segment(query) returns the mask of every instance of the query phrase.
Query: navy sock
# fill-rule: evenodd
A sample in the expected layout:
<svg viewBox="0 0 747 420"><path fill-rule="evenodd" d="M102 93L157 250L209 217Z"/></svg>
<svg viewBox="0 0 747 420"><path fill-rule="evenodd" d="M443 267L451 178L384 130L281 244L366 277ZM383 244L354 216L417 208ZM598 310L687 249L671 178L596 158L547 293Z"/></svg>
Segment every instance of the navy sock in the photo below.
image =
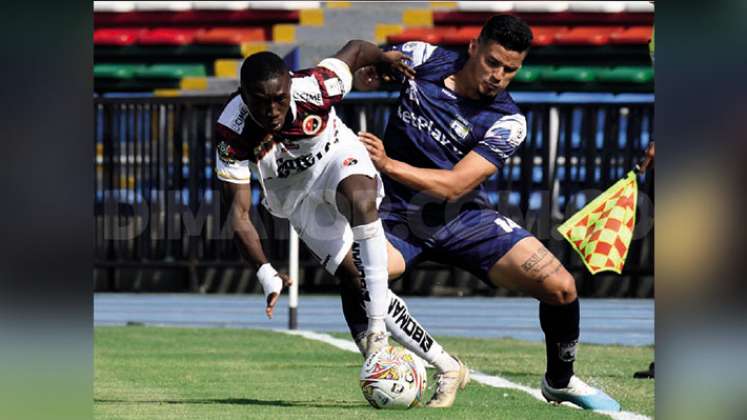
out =
<svg viewBox="0 0 747 420"><path fill-rule="evenodd" d="M563 305L550 305L541 302L539 313L541 327L545 334L546 342L547 367L546 378L550 386L554 388L562 388L567 387L569 381L573 374L573 366L579 334L580 309L578 298L571 303Z"/></svg>
<svg viewBox="0 0 747 420"><path fill-rule="evenodd" d="M351 334L353 340L357 340L361 335L367 331L368 325L368 318L365 309L360 289L345 284L344 280L340 286L340 291L343 313Z"/></svg>

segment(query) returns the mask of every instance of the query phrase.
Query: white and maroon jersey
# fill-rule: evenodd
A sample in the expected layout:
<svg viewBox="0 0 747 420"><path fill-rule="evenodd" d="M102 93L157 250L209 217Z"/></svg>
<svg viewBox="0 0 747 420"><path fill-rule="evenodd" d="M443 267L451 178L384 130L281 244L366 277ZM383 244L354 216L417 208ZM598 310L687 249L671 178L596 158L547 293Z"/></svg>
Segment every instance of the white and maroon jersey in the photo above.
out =
<svg viewBox="0 0 747 420"><path fill-rule="evenodd" d="M326 156L343 141L357 138L336 115L332 105L340 102L352 87L352 75L347 65L339 59L329 58L320 62L317 67L292 73L290 111L280 132L274 135L259 127L249 115L248 109L238 92L229 99L216 124L216 173L219 180L235 183L249 183L252 170L262 185L265 205L271 213L279 217L287 218L296 206L306 195L314 181L322 172L327 162Z"/></svg>

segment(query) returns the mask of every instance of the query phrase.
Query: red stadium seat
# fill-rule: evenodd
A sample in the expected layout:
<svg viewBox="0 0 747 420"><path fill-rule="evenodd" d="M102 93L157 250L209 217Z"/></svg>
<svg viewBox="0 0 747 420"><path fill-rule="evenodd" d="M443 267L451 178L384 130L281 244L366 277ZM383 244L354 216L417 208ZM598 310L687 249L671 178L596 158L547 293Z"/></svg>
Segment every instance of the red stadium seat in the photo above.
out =
<svg viewBox="0 0 747 420"><path fill-rule="evenodd" d="M265 33L263 28L237 28L225 27L223 28L213 28L197 34L194 40L195 43L206 44L240 45L245 42L261 41L265 41Z"/></svg>
<svg viewBox="0 0 747 420"><path fill-rule="evenodd" d="M466 45L473 39L479 36L481 30L481 26L464 26L455 31L445 34L442 38L442 43L448 45Z"/></svg>
<svg viewBox="0 0 747 420"><path fill-rule="evenodd" d="M580 27L575 27L566 32L560 32L555 35L555 44L564 45L603 45L608 44L611 34L616 32L620 32L624 29L621 27L595 26L582 26Z"/></svg>
<svg viewBox="0 0 747 420"><path fill-rule="evenodd" d="M652 34L652 26L633 26L622 31L611 34L610 39L610 44L646 44L650 41Z"/></svg>
<svg viewBox="0 0 747 420"><path fill-rule="evenodd" d="M142 45L185 45L192 44L195 38L204 29L190 28L156 28L145 33L141 36L138 43Z"/></svg>
<svg viewBox="0 0 747 420"><path fill-rule="evenodd" d="M229 25L234 26L252 24L262 25L268 22L279 23L299 23L299 12L295 10L193 10L176 12L156 11L138 11L123 13L114 13L94 12L94 27L130 26L147 26L152 27L162 25L191 25L214 26Z"/></svg>
<svg viewBox="0 0 747 420"><path fill-rule="evenodd" d="M388 36L386 41L390 44L397 44L412 41L421 41L433 44L437 44L441 42L444 33L454 31L457 29L449 27L434 28L409 28L403 31L402 33Z"/></svg>
<svg viewBox="0 0 747 420"><path fill-rule="evenodd" d="M140 36L148 30L144 28L103 28L95 30L93 35L94 39L94 45L100 45L123 46L131 45L137 42Z"/></svg>
<svg viewBox="0 0 747 420"><path fill-rule="evenodd" d="M556 34L568 32L569 28L564 26L534 26L531 28L533 33L533 37L532 46L545 46L553 44L555 41L555 36Z"/></svg>

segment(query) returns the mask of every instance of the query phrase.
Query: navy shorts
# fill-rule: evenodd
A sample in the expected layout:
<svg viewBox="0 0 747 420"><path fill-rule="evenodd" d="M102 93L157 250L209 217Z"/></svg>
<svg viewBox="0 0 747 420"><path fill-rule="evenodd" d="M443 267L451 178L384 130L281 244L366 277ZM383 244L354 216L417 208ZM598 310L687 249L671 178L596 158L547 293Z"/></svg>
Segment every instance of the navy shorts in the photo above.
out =
<svg viewBox="0 0 747 420"><path fill-rule="evenodd" d="M518 242L532 235L510 219L491 209L474 209L462 212L443 226L427 234L414 233L405 217L394 213L389 213L382 218L387 238L403 256L408 268L421 261L429 260L458 267L470 272L489 284L488 273L495 263L502 257Z"/></svg>

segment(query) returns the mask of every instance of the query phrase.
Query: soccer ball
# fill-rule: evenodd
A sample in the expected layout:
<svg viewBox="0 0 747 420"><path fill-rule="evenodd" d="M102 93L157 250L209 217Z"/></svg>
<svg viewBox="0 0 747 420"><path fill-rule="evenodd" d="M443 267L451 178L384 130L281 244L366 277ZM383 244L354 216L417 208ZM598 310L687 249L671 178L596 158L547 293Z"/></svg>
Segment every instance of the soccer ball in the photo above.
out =
<svg viewBox="0 0 747 420"><path fill-rule="evenodd" d="M363 394L367 401L375 408L407 409L421 403L427 383L425 366L420 359L407 350L391 346L387 346L369 356L362 367L360 374L360 383Z"/></svg>

